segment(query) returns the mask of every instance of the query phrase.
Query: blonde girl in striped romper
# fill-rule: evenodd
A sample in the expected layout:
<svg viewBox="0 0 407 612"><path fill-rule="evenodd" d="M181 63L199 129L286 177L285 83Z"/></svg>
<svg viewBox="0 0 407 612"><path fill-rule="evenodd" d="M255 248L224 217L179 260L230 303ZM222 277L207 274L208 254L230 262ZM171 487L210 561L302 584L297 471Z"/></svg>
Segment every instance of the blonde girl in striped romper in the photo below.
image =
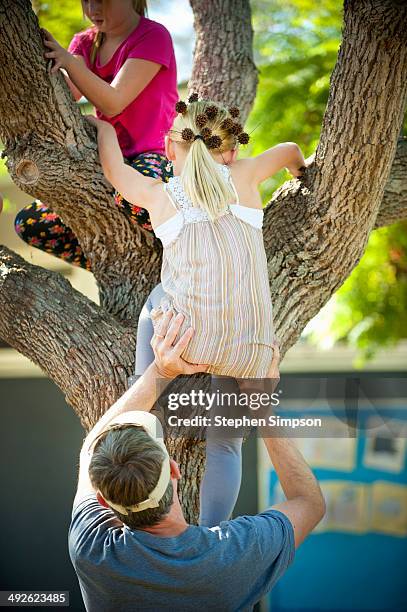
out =
<svg viewBox="0 0 407 612"><path fill-rule="evenodd" d="M248 143L248 136L238 121L238 109L225 107L212 101L199 100L195 93L189 99L189 104L178 102L176 108L178 114L166 138L166 155L173 165L174 175L167 184L142 175L123 163L114 130L106 123L90 119L98 128L99 153L106 178L130 202L140 202L149 212L154 231L163 243L163 260L160 285L154 289L140 317L137 341L136 373L141 374L154 358L150 344L153 333L159 329L160 319L167 308L185 316L179 335L192 325L195 332L182 357L188 362L208 364L208 371L214 375L241 378L264 378L269 370L272 358L274 335L267 265L262 232L263 211L258 185L285 166L295 176L300 176L306 161L296 143L283 143L275 146L256 157L236 160L238 143ZM241 482L241 439L218 440L208 436L205 474L201 486L201 508L200 523L210 527L228 519L236 501Z"/></svg>

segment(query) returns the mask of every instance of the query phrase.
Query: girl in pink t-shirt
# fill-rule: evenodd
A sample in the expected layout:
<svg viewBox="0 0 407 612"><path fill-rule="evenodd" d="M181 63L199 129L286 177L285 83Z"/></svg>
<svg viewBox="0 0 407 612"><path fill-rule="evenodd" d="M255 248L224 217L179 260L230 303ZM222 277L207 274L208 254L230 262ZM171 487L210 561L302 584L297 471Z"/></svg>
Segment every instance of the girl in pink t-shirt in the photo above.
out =
<svg viewBox="0 0 407 612"><path fill-rule="evenodd" d="M164 136L172 124L175 115L174 106L178 98L175 55L170 34L164 26L146 17L146 0L117 0L110 2L82 0L84 15L94 23L92 27L75 35L67 50L63 49L49 32L44 31L44 43L47 48L46 57L54 61L53 73L61 68L65 70L67 82L76 100L84 96L95 106L97 117L111 123L115 128L122 153L127 162L144 175L168 181L172 171L165 156ZM86 259L75 235L52 210L38 200L17 213L15 228L20 237L29 244L81 267L91 269ZM132 223L141 225L145 229L152 231L149 215L146 210L125 200L120 194L115 193L115 202Z"/></svg>

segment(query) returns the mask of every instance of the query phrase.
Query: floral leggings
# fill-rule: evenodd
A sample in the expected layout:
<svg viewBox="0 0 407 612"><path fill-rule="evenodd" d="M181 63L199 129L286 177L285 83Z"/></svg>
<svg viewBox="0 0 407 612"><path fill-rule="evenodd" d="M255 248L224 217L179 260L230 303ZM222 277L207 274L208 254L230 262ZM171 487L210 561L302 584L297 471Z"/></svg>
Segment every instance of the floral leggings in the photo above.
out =
<svg viewBox="0 0 407 612"><path fill-rule="evenodd" d="M67 262L85 269L90 270L90 266L73 231L63 223L61 218L44 204L37 200L18 212L15 221L15 229L18 235L28 244L62 259ZM172 174L172 170L167 169L168 160L165 156L158 153L143 153L125 161L141 173L154 178L160 178L166 183ZM148 212L142 208L125 200L118 192L114 192L115 203L129 219L133 225L138 224L145 229L153 232Z"/></svg>

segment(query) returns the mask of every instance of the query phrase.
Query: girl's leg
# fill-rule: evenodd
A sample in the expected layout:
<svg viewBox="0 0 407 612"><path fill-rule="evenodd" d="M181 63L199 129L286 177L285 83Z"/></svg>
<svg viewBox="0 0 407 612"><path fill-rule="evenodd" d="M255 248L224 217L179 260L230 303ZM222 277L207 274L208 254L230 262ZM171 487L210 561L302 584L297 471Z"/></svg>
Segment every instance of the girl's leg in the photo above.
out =
<svg viewBox="0 0 407 612"><path fill-rule="evenodd" d="M212 527L217 525L221 522L229 519L237 500L241 484L242 468L241 450L242 446L242 438L218 439L208 436L206 444L206 466L200 489L200 515L199 522L200 526Z"/></svg>
<svg viewBox="0 0 407 612"><path fill-rule="evenodd" d="M50 254L62 259L68 263L90 270L89 263L85 257L76 237L70 228L64 224L60 217L41 202L37 200L31 204L23 208L17 215L15 221L15 229L17 234L28 244Z"/></svg>
<svg viewBox="0 0 407 612"><path fill-rule="evenodd" d="M216 526L221 522L229 519L237 500L240 488L242 475L242 437L226 437L212 427L208 427L206 434L206 465L200 491L200 515L199 524L208 527ZM213 375L211 381L211 390L214 394L218 391L231 393L236 392L237 387L235 381L227 377L218 377ZM234 411L232 406L230 408L232 417Z"/></svg>
<svg viewBox="0 0 407 612"><path fill-rule="evenodd" d="M161 283L153 289L144 305L139 318L137 333L137 339L135 363L135 376L141 376L147 368L154 360L154 353L150 343L154 332L150 314L152 309L159 307L161 298L165 295Z"/></svg>
<svg viewBox="0 0 407 612"><path fill-rule="evenodd" d="M206 450L206 466L201 485L200 496L200 525L210 527L217 525L222 521L228 520L237 500L241 484L242 468L241 452L242 438L219 439L213 436L209 430L207 435ZM154 359L154 354L150 343L154 332L151 317L151 311L160 306L161 298L165 295L161 283L152 290L141 312L138 324L135 369L135 376L141 376Z"/></svg>

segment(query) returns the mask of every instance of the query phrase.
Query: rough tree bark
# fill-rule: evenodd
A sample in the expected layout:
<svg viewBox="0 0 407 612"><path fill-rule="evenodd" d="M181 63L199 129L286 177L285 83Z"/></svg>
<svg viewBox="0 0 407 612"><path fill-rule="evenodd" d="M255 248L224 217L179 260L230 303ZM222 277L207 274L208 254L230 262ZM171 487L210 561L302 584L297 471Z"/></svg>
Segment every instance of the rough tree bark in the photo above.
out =
<svg viewBox="0 0 407 612"><path fill-rule="evenodd" d="M72 289L68 282L54 273L32 266L4 247L0 247L0 336L43 368L64 393L87 429L125 389L127 375L131 372L135 339L135 324L142 303L159 276L161 253L159 244L139 228L131 226L115 208L98 161L93 131L81 118L61 76L51 76L44 60L38 25L27 0L0 0L0 137L4 143L9 171L17 185L53 208L77 234L91 265L102 295L100 308ZM331 87L315 161L302 181L293 180L280 187L266 209L264 235L268 259L276 329L284 351L294 344L307 322L316 314L359 261L372 228L404 217L406 206L405 184L406 158L405 143L401 143L385 198L383 194L393 161L405 105L407 82L407 40L405 26L407 8L401 0L346 0L344 7L343 40L331 79ZM219 0L210 3L191 0L197 33L197 41L191 90L241 106L246 115L254 98L257 77L252 58L249 0ZM198 507L198 489L204 463L204 447L185 440L170 440L170 449L183 468L182 498L187 518L195 521Z"/></svg>

